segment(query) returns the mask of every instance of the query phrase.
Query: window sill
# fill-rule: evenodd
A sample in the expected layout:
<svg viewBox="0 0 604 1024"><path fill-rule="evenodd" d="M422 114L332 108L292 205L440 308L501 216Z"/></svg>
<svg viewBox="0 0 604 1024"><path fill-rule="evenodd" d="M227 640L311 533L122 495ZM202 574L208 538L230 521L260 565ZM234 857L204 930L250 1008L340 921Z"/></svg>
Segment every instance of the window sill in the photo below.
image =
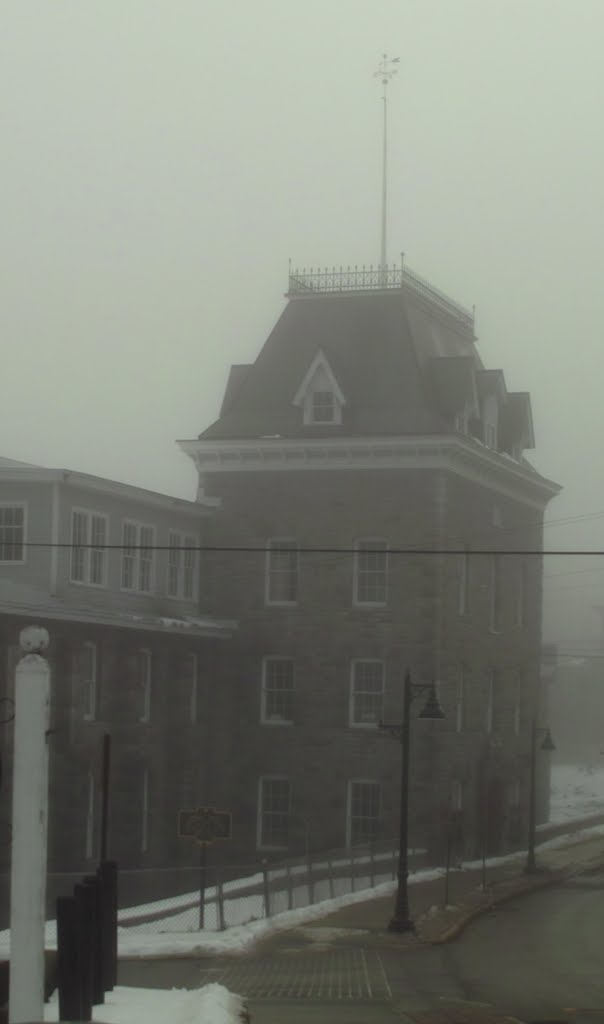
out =
<svg viewBox="0 0 604 1024"><path fill-rule="evenodd" d="M259 724L271 727L273 726L280 727L290 727L294 725L294 721L292 720L281 719L277 718L273 719L269 718L262 718Z"/></svg>
<svg viewBox="0 0 604 1024"><path fill-rule="evenodd" d="M108 585L107 582L99 583L89 582L91 581L75 580L70 577L68 582L72 585L80 587L91 587L95 589L108 589Z"/></svg>
<svg viewBox="0 0 604 1024"><path fill-rule="evenodd" d="M275 601L265 600L265 607L280 607L293 608L298 606L298 601Z"/></svg>

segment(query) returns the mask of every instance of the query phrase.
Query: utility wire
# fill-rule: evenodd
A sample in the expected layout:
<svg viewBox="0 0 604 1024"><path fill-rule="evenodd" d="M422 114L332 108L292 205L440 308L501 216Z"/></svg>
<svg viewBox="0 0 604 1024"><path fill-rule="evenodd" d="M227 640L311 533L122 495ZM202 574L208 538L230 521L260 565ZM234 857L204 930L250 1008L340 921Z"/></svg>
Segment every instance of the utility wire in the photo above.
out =
<svg viewBox="0 0 604 1024"><path fill-rule="evenodd" d="M202 552L225 553L254 553L263 554L270 550L277 552L294 552L298 554L349 554L370 553L396 555L429 555L484 556L491 555L524 556L574 556L597 557L604 556L604 549L514 549L490 548L478 549L465 547L459 548L442 548L438 547L426 548L413 547L407 548L395 548L386 546L382 548L362 549L354 547L276 547L236 545L148 545L75 543L65 542L24 542L22 546L30 548L50 548L99 551L114 550L132 552L141 551ZM4 546L12 546L10 542Z"/></svg>

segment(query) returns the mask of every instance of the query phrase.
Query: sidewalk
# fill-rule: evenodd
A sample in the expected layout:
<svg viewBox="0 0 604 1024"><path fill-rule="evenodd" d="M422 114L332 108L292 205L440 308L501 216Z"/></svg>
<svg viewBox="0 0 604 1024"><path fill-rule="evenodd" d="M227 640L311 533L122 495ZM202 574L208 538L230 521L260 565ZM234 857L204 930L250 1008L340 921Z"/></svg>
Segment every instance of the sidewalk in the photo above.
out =
<svg viewBox="0 0 604 1024"><path fill-rule="evenodd" d="M482 867L450 871L448 905L444 907L445 877L427 881L409 881L409 898L410 912L416 928L416 934L393 934L386 929L394 907L394 896L374 898L344 907L315 920L308 926L301 926L291 931L321 945L360 945L371 947L417 948L419 942L442 943L455 938L472 919L494 906L536 889L553 884L574 874L604 867L604 835L572 842L562 847L537 852L538 872L528 875L524 873L526 854L520 854L511 862L488 868L486 889L482 888ZM266 939L262 944L263 949L273 948L286 941L289 932L281 932Z"/></svg>

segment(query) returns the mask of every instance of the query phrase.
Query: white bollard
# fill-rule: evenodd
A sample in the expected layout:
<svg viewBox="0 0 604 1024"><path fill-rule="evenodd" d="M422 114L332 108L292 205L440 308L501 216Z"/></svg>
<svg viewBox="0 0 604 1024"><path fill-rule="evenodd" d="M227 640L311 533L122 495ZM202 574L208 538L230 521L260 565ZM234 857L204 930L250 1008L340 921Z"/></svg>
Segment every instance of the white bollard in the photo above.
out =
<svg viewBox="0 0 604 1024"><path fill-rule="evenodd" d="M50 672L48 661L39 653L47 649L49 640L47 631L40 627L29 627L21 631L20 642L24 654L16 668L15 689L10 925L11 933L9 1005L9 1024L43 1020L45 963L44 948L47 853L48 756L49 703L50 699Z"/></svg>

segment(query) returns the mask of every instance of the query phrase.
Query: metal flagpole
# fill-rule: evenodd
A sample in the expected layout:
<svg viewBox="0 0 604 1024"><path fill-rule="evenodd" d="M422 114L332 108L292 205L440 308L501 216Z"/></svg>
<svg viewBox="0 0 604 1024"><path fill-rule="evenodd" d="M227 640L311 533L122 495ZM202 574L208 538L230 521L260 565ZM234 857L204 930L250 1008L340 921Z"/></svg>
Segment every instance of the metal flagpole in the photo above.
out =
<svg viewBox="0 0 604 1024"><path fill-rule="evenodd" d="M400 62L400 58L390 58L384 53L378 69L373 76L380 78L383 88L382 96L383 116L382 163L382 194L381 217L380 271L381 279L385 282L387 266L387 87L390 80L398 71L391 66Z"/></svg>

